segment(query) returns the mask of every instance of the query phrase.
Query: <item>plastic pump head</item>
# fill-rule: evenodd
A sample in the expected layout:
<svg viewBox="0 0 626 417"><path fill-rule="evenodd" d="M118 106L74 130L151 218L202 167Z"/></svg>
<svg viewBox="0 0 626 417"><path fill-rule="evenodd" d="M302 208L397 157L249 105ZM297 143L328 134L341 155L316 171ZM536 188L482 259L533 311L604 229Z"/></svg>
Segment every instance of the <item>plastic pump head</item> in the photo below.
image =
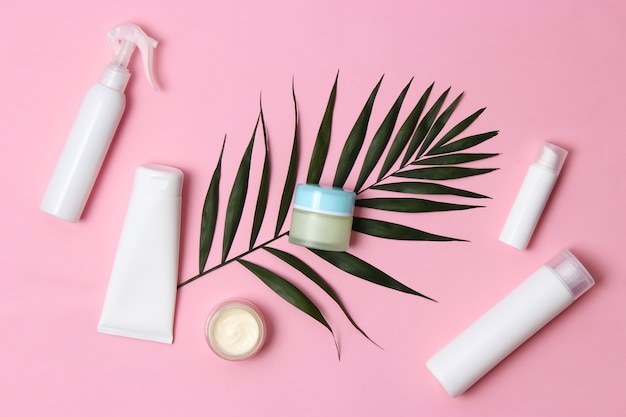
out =
<svg viewBox="0 0 626 417"><path fill-rule="evenodd" d="M139 26L132 24L124 24L115 27L108 32L107 36L110 44L113 49L115 56L114 55L113 65L126 69L136 46L141 52L144 69L151 86L156 90L157 86L155 80L153 70L153 50L159 42L147 36Z"/></svg>

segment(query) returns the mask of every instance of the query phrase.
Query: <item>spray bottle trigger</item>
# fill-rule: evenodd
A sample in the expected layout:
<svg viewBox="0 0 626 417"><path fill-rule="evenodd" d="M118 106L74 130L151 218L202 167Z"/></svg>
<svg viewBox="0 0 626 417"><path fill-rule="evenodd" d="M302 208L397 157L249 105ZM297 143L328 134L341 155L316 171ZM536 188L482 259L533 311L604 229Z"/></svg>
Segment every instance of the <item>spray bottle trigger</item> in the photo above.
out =
<svg viewBox="0 0 626 417"><path fill-rule="evenodd" d="M156 90L157 86L155 81L153 69L153 51L159 42L147 36L139 26L132 24L124 24L115 27L108 32L107 37L115 55L114 60L115 64L119 65L126 68L133 52L134 52L135 46L138 47L141 53L145 73L151 86Z"/></svg>

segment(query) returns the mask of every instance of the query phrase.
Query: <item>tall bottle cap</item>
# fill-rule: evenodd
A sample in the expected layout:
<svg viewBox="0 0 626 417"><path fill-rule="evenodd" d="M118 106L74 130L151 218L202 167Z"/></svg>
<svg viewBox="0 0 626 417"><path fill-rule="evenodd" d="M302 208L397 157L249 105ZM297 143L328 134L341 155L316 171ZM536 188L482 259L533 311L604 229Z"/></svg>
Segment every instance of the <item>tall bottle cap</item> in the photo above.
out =
<svg viewBox="0 0 626 417"><path fill-rule="evenodd" d="M179 198L181 197L183 178L183 172L176 168L170 166L157 164L147 164L139 166L136 170L134 186L133 192L141 193L152 198L160 199Z"/></svg>
<svg viewBox="0 0 626 417"><path fill-rule="evenodd" d="M575 299L578 298L595 284L595 282L590 274L578 259L567 249L563 249L562 251L549 261L546 265L552 269L558 277L561 282L569 289Z"/></svg>

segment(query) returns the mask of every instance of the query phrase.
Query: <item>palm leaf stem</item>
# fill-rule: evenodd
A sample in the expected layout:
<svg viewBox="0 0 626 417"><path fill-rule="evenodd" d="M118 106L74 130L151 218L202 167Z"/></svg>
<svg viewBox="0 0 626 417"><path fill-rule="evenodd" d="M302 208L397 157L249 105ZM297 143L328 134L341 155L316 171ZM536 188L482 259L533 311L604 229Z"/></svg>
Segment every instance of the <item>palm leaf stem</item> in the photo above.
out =
<svg viewBox="0 0 626 417"><path fill-rule="evenodd" d="M407 166L403 166L401 167L400 167L394 171L388 173L378 180L366 187L361 189L355 193L357 196L366 191L370 189L370 188L383 182L390 177L399 172Z"/></svg>
<svg viewBox="0 0 626 417"><path fill-rule="evenodd" d="M413 161L409 161L405 164L403 164L394 171L388 173L368 186L357 191L355 193L357 196L373 187L378 185L384 182L384 181L402 171L409 166L413 164L416 165L420 160L424 160L429 159L426 157L418 157ZM499 154L487 154L490 156L495 156Z"/></svg>
<svg viewBox="0 0 626 417"><path fill-rule="evenodd" d="M262 248L287 235L288 235L289 231L288 230L272 238L267 241L252 248L232 258L226 260L217 265L214 266L178 284L176 288L180 288L196 280L197 279L223 267L248 255L257 250Z"/></svg>

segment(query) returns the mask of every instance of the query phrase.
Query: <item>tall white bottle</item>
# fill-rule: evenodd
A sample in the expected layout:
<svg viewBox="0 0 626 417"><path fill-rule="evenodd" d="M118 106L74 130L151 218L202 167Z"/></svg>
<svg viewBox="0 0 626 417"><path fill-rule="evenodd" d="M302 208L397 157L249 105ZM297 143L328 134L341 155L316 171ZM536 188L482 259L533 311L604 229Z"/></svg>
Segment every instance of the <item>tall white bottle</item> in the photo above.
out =
<svg viewBox="0 0 626 417"><path fill-rule="evenodd" d="M454 397L460 395L518 347L559 314L585 292L594 285L594 280L581 263L568 250L562 250L558 255L531 275L510 293L426 362L427 367L449 394Z"/></svg>
<svg viewBox="0 0 626 417"><path fill-rule="evenodd" d="M105 68L101 80L90 89L86 95L41 203L40 207L43 211L67 221L74 222L79 220L125 108L125 97L124 92L130 76L127 66L136 46L141 50L144 66L150 84L156 89L153 73L153 50L158 42L148 37L137 25L125 24L113 28L107 35L115 55L113 61Z"/></svg>

